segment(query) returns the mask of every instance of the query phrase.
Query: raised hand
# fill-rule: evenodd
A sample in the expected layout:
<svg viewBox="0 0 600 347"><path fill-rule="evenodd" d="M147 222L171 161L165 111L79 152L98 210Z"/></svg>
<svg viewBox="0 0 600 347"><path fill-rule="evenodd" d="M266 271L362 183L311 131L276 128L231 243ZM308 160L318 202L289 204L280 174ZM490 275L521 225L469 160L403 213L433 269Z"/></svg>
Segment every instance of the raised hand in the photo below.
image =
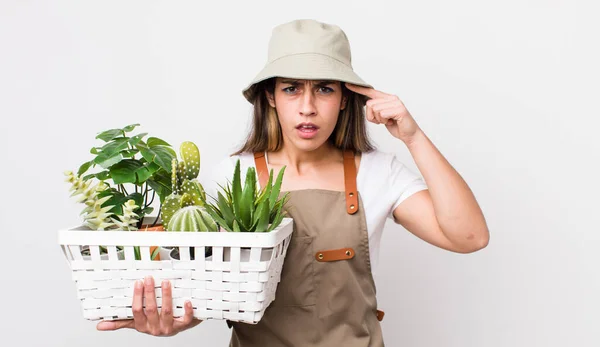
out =
<svg viewBox="0 0 600 347"><path fill-rule="evenodd" d="M389 94L370 88L354 85L349 83L345 83L346 87L353 92L364 95L370 98L366 104L366 117L368 121L377 124L384 124L390 133L395 137L401 140L407 144L411 142L416 133L421 130L414 119L398 96Z"/></svg>
<svg viewBox="0 0 600 347"><path fill-rule="evenodd" d="M153 277L146 277L144 281L136 281L134 289L132 308L134 319L111 321L102 321L98 323L97 330L107 331L125 328L135 329L140 332L156 336L171 336L195 326L203 321L193 318L193 309L190 301L186 301L184 308L185 312L184 317L173 318L172 299L172 289L169 281L162 281L162 306L159 313L155 294L154 281ZM143 303L145 297L146 307L144 311Z"/></svg>

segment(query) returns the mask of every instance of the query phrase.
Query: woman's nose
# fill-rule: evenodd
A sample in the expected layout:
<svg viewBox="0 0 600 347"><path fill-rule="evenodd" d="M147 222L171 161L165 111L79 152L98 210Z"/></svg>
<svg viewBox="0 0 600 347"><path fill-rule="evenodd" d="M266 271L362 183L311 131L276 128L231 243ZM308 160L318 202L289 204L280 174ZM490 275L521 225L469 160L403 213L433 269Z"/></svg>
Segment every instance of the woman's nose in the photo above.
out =
<svg viewBox="0 0 600 347"><path fill-rule="evenodd" d="M303 116L307 116L314 115L316 112L315 102L315 98L314 94L310 91L305 91L302 96L301 100L300 113Z"/></svg>

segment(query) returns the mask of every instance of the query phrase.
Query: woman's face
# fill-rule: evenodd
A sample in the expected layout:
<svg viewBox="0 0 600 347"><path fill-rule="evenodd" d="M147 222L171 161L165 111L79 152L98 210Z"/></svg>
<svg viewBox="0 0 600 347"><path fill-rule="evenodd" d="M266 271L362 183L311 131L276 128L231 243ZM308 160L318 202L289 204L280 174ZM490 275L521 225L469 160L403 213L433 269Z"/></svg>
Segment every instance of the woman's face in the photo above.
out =
<svg viewBox="0 0 600 347"><path fill-rule="evenodd" d="M291 145L301 150L308 151L315 150L325 143L332 133L336 125L340 110L345 109L345 101L342 95L341 82L337 81L313 80L305 80L277 77L275 86L274 97L267 93L267 97L271 106L276 108L284 139L284 145Z"/></svg>

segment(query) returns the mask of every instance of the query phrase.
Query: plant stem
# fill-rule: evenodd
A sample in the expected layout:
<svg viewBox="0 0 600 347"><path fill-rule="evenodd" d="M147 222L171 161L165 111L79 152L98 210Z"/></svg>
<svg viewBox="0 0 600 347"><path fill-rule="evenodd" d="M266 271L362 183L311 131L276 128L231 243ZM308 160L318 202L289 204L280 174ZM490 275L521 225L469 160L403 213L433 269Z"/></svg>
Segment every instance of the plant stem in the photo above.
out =
<svg viewBox="0 0 600 347"><path fill-rule="evenodd" d="M150 203L147 205L151 205L154 199L155 195L155 191L153 189L152 191L152 195Z"/></svg>
<svg viewBox="0 0 600 347"><path fill-rule="evenodd" d="M129 195L125 188L123 184L118 185L120 186L125 196L126 194L126 196Z"/></svg>
<svg viewBox="0 0 600 347"><path fill-rule="evenodd" d="M145 185L144 194L143 192L144 202L144 208L148 207L148 185L146 181Z"/></svg>
<svg viewBox="0 0 600 347"><path fill-rule="evenodd" d="M162 207L163 206L159 207L159 210L157 215L156 218L152 224L152 226L155 226L160 216Z"/></svg>

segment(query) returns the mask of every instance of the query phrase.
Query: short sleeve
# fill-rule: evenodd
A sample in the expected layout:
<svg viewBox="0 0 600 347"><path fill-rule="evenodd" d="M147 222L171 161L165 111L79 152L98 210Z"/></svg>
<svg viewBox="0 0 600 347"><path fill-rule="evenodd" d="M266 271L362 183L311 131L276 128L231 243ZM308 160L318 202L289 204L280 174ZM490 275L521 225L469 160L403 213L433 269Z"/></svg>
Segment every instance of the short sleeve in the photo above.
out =
<svg viewBox="0 0 600 347"><path fill-rule="evenodd" d="M231 157L226 157L219 162L214 166L212 168L206 180L202 184L204 188L207 195L207 199L211 202L212 198L217 198L217 192L220 185L225 186L228 181L231 181L233 173L235 166Z"/></svg>
<svg viewBox="0 0 600 347"><path fill-rule="evenodd" d="M390 169L390 180L392 189L391 190L395 195L395 202L388 214L388 218L394 219L393 212L401 203L409 197L417 192L428 188L422 177L397 159L395 155L392 155Z"/></svg>

